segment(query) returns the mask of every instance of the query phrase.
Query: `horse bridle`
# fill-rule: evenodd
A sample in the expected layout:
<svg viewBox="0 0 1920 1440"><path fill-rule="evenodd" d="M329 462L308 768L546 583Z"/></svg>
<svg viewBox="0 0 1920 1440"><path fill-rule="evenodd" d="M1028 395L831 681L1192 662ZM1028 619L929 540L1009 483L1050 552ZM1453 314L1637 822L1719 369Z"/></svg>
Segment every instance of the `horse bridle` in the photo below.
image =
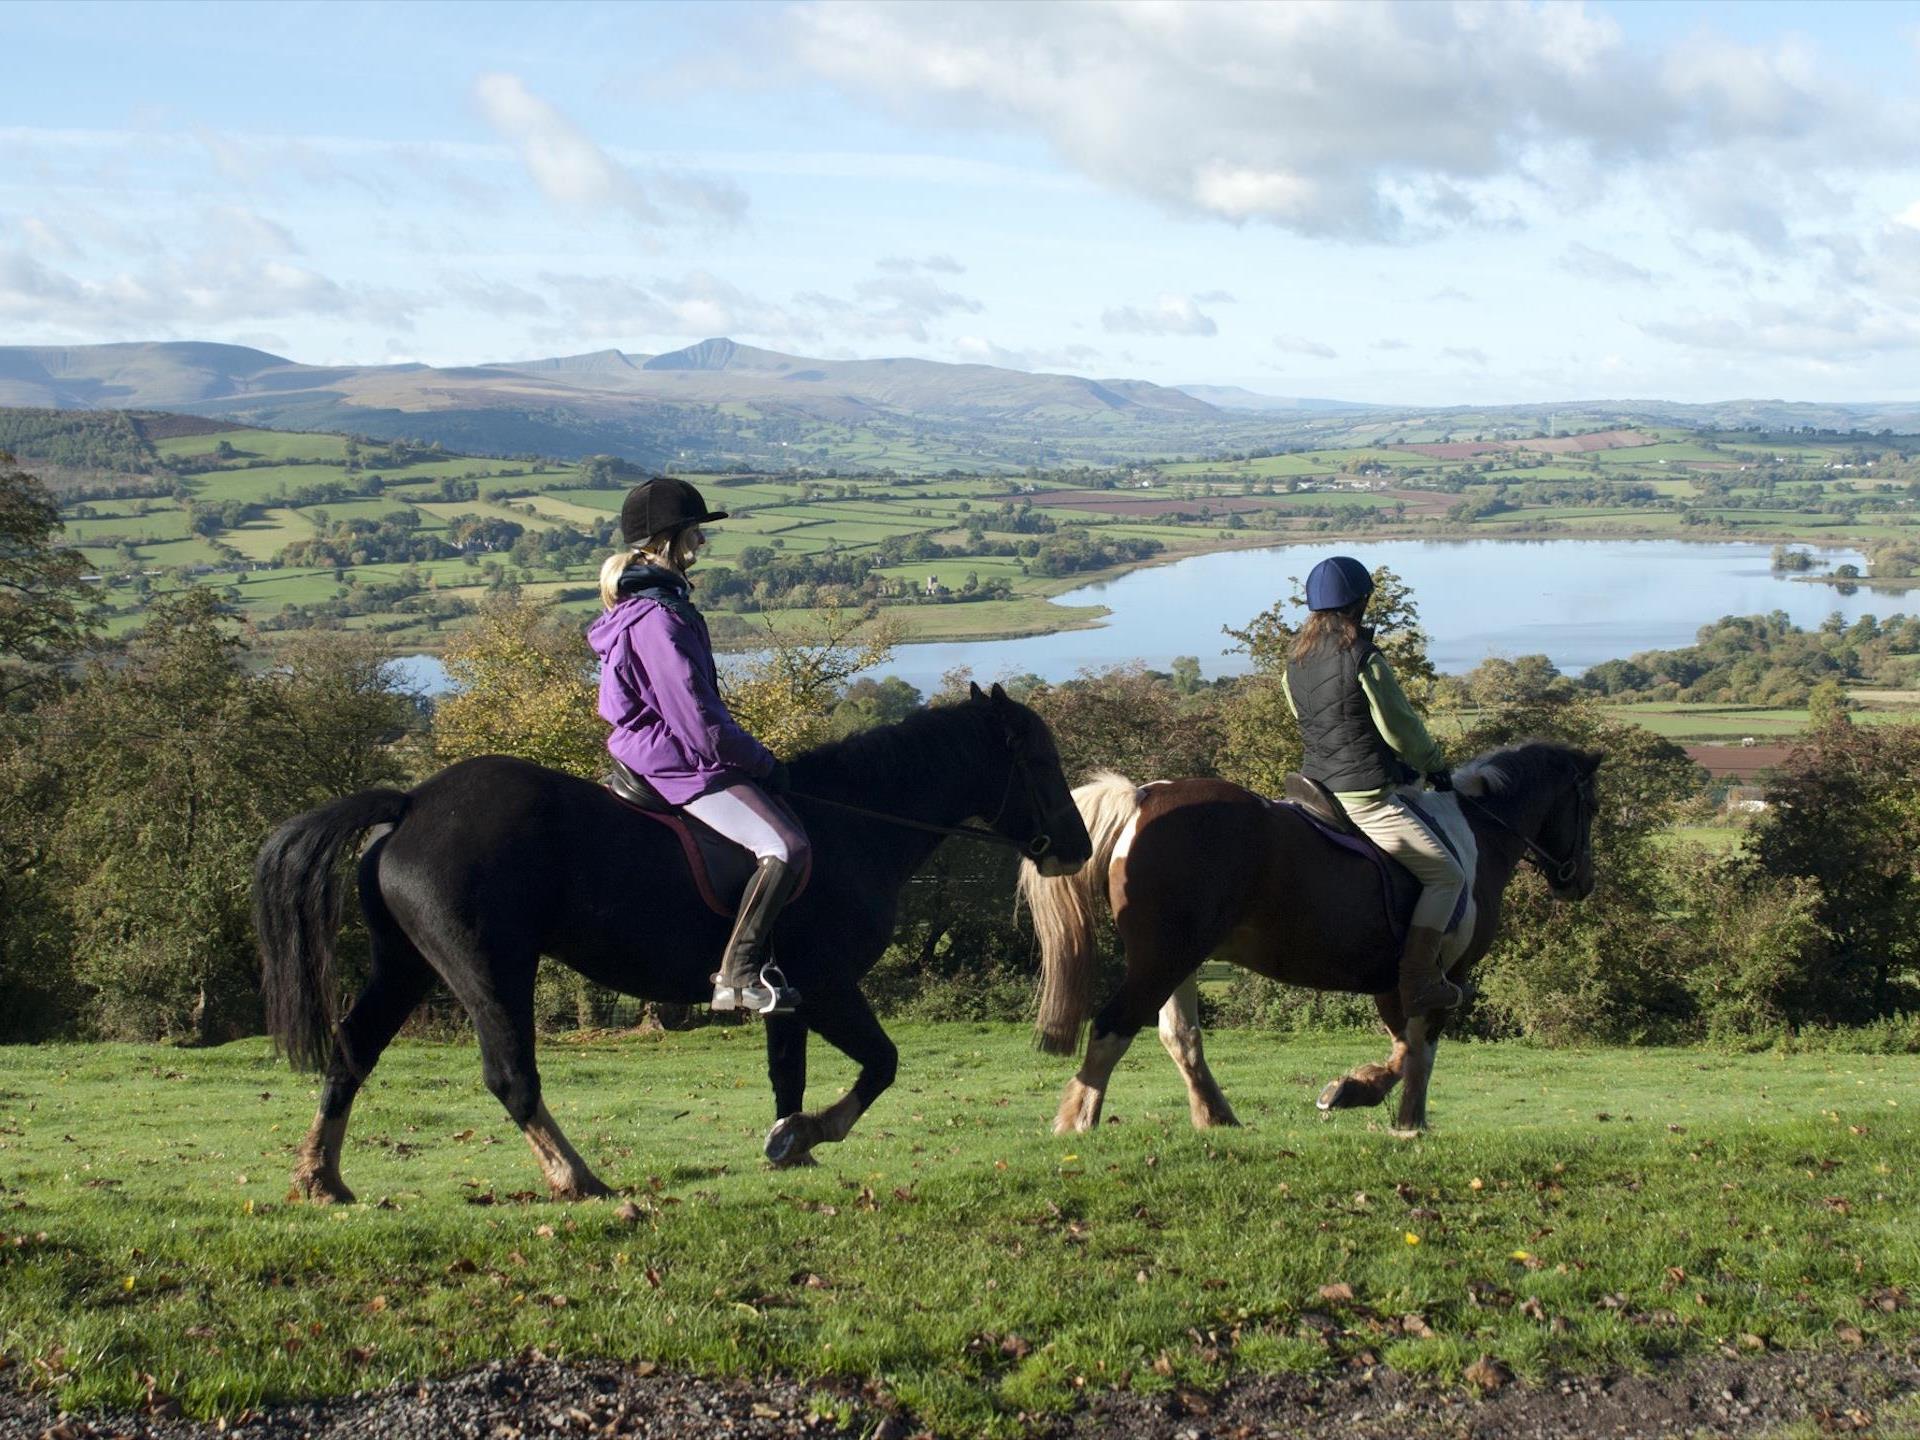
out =
<svg viewBox="0 0 1920 1440"><path fill-rule="evenodd" d="M1034 862L1046 857L1052 848L1051 830L1044 828L1023 842L1001 834L996 828L1010 803L1016 776L1022 782L1031 812L1039 816L1043 827L1065 807L1043 811L1041 794L1025 752L1011 728L1003 727L1003 735L1012 759L1001 800L986 828L967 825L949 826L875 810L848 802L794 791L793 797L904 828L1012 848Z"/></svg>
<svg viewBox="0 0 1920 1440"><path fill-rule="evenodd" d="M1563 860L1557 859L1535 840L1519 831L1472 796L1461 794L1457 798L1471 806L1481 815L1520 841L1524 848L1524 857L1552 886L1565 887L1579 875L1582 864L1591 856L1592 842L1590 826L1591 814L1596 807L1591 791L1591 777L1579 779L1575 787L1575 828L1577 837L1575 854Z"/></svg>

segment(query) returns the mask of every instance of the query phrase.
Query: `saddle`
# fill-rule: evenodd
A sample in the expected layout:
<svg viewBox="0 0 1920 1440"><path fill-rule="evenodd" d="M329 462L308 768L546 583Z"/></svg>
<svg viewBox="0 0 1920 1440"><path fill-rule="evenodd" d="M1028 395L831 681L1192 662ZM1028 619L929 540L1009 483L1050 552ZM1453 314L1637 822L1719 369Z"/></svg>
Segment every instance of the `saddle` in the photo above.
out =
<svg viewBox="0 0 1920 1440"><path fill-rule="evenodd" d="M647 780L615 759L603 783L611 795L623 804L675 833L697 890L707 907L726 919L734 919L747 883L758 866L754 854L664 799ZM788 904L804 893L811 878L811 859L809 855ZM779 796L767 796L773 802L799 823Z"/></svg>
<svg viewBox="0 0 1920 1440"><path fill-rule="evenodd" d="M1410 878L1401 866L1372 842L1345 812L1336 795L1322 783L1295 771L1285 776L1282 800L1270 804L1283 804L1296 811L1331 844L1370 860L1380 878L1383 909L1397 944L1405 942L1405 917L1395 894L1396 882ZM1417 804L1400 797L1455 856L1461 858L1453 837ZM1472 886L1470 874L1445 928L1450 933L1459 925L1471 900Z"/></svg>

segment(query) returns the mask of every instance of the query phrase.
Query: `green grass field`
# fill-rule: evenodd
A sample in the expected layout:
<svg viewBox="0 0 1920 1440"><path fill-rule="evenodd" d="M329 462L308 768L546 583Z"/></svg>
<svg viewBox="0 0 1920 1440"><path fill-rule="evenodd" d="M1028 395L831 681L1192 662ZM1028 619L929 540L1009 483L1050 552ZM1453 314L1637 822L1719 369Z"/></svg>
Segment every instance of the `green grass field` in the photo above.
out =
<svg viewBox="0 0 1920 1440"><path fill-rule="evenodd" d="M872 1376L943 1434L1019 1431L1018 1414L1065 1408L1091 1389L1216 1383L1231 1371L1313 1370L1368 1348L1397 1369L1451 1383L1481 1353L1536 1379L1552 1368L1616 1369L1723 1344L1795 1348L1912 1340L1920 1313L1903 1299L1920 1269L1920 1175L1907 1161L1920 1137L1920 1059L1837 1054L1732 1056L1683 1050L1545 1052L1518 1045L1442 1045L1429 1136L1396 1142L1370 1111L1320 1116L1311 1102L1319 1083L1384 1048L1374 1035L1296 1040L1220 1031L1208 1049L1245 1128L1194 1134L1177 1076L1149 1034L1120 1067L1099 1133L1056 1139L1046 1126L1071 1063L1038 1056L1014 1026L900 1024L901 1080L817 1170L770 1172L757 1156L770 1111L757 1033L731 1029L545 1045L548 1102L585 1154L639 1209L630 1222L609 1202L556 1204L539 1197L534 1161L482 1085L471 1046L402 1040L359 1101L342 1168L364 1203L334 1210L284 1203L293 1147L310 1118L315 1090L251 1041L206 1051L106 1045L0 1049L0 1348L19 1374L59 1389L64 1405L134 1404L154 1385L199 1414L232 1413L266 1398L337 1393L464 1367L534 1345L564 1357L642 1358L704 1372ZM811 1104L825 1103L852 1074L840 1057L817 1051Z"/></svg>

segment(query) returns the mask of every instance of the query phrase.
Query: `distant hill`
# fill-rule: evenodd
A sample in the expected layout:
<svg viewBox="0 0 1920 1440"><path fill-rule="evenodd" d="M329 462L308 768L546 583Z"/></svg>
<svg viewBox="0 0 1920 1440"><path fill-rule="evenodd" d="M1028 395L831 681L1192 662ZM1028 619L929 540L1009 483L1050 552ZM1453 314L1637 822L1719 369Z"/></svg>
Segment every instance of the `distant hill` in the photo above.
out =
<svg viewBox="0 0 1920 1440"><path fill-rule="evenodd" d="M1572 401L1548 405L1421 408L1273 396L1231 386L1179 386L913 359L830 360L795 356L716 338L659 355L614 350L456 366L315 366L247 347L187 341L64 347L0 347L0 405L65 410L166 409L278 429L344 432L375 438L434 441L462 453L576 458L609 453L646 466L999 471L1326 445L1464 440L1648 424L1717 429L1920 430L1920 404L1843 405L1766 401L1689 405L1643 400Z"/></svg>
<svg viewBox="0 0 1920 1440"><path fill-rule="evenodd" d="M1111 381L904 358L842 361L791 356L716 337L665 355L630 355L614 350L466 366L317 367L244 347L166 341L89 347L0 347L0 405L65 409L160 408L233 418L258 425L428 439L466 450L557 455L620 454L644 463L797 459L836 464L840 448L857 462L862 431L920 454L945 450L948 463L1006 465L1107 457L1110 441L1141 454L1180 448L1187 436L1148 436L1164 422L1209 424L1222 413L1186 393L1138 381Z"/></svg>

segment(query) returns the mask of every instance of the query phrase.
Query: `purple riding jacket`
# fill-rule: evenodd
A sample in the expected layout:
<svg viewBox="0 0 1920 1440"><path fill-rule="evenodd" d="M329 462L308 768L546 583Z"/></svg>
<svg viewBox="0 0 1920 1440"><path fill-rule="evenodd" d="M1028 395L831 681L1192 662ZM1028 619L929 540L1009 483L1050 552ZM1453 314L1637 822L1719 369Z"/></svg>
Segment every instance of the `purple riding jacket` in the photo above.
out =
<svg viewBox="0 0 1920 1440"><path fill-rule="evenodd" d="M773 768L775 757L735 722L718 692L716 669L707 625L690 601L684 579L668 570L645 566L630 569L621 581L621 601L592 624L587 637L602 663L598 710L613 726L607 746L614 757L646 779L670 803L678 805L746 779L762 778Z"/></svg>

